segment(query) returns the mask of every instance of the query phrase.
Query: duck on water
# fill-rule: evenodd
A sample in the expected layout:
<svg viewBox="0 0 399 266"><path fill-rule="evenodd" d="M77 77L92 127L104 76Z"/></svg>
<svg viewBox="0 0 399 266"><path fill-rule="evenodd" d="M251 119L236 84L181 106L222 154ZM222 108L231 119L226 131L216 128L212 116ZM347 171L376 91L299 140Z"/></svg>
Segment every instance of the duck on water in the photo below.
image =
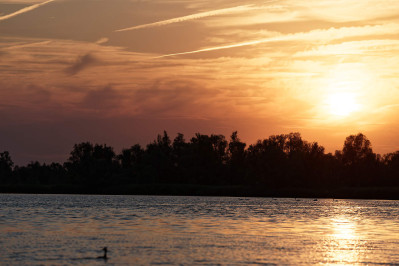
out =
<svg viewBox="0 0 399 266"><path fill-rule="evenodd" d="M104 259L104 260L108 259L107 256L107 247L105 247L102 249L104 252L103 256L100 256L96 258L98 259Z"/></svg>

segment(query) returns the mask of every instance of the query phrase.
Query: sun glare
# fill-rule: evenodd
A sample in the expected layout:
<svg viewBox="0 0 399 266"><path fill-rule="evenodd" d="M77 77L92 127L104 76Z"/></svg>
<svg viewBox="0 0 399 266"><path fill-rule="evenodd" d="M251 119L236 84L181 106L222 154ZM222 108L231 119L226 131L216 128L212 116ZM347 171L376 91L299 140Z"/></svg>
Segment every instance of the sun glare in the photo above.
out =
<svg viewBox="0 0 399 266"><path fill-rule="evenodd" d="M359 110L359 105L356 100L356 97L354 93L350 93L343 92L339 93L335 93L328 96L327 105L328 103L329 113L333 115L344 117L349 115L354 112Z"/></svg>
<svg viewBox="0 0 399 266"><path fill-rule="evenodd" d="M371 79L367 69L363 65L341 64L333 68L330 73L326 76L322 95L323 99L323 106L324 112L322 112L332 120L349 118L360 111L364 111L364 96L370 85Z"/></svg>

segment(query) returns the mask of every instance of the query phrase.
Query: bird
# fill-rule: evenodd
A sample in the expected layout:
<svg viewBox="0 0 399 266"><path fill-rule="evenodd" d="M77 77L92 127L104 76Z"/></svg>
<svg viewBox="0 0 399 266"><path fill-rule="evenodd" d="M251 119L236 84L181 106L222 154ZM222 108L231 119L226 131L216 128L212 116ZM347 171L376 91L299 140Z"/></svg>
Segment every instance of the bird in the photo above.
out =
<svg viewBox="0 0 399 266"><path fill-rule="evenodd" d="M104 247L102 250L104 251L104 255L102 256L97 257L97 259L102 259L106 260L107 258L107 247Z"/></svg>

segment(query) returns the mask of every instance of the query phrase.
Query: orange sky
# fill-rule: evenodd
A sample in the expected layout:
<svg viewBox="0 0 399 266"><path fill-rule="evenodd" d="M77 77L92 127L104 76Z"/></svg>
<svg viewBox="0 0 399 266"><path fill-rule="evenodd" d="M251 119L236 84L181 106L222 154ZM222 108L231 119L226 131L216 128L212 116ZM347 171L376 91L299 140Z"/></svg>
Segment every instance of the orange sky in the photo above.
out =
<svg viewBox="0 0 399 266"><path fill-rule="evenodd" d="M345 136L362 132L371 140L375 152L384 153L399 150L398 128L399 94L398 86L399 44L399 2L395 0L380 1L374 0L286 0L252 1L202 0L198 1L178 0L57 0L43 1L21 0L0 0L0 151L9 150L15 162L24 164L32 160L43 162L65 161L74 143L85 141L104 143L115 147L117 152L136 143L147 144L165 129L174 137L177 132L185 133L187 141L195 133L228 135L237 129L240 137L249 144L273 134L301 132L305 140L319 142L329 152L342 148Z"/></svg>

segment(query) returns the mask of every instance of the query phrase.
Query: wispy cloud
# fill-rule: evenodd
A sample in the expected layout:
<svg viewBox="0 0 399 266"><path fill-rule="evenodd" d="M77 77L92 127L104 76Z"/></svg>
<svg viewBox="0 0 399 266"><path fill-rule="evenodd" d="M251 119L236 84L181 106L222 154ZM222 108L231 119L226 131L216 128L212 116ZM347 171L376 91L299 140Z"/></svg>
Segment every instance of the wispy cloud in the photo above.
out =
<svg viewBox="0 0 399 266"><path fill-rule="evenodd" d="M91 110L95 110L97 111L102 110L106 113L111 113L111 109L118 109L119 104L120 104L124 97L124 95L122 95L110 85L109 85L102 88L88 91L82 100L81 104L78 104L81 108Z"/></svg>
<svg viewBox="0 0 399 266"><path fill-rule="evenodd" d="M353 41L336 44L325 45L314 48L310 50L302 51L298 52L293 56L298 57L326 56L341 55L356 55L365 54L370 55L371 51L373 54L377 53L386 53L392 50L397 50L399 47L399 40L362 40L360 41Z"/></svg>
<svg viewBox="0 0 399 266"><path fill-rule="evenodd" d="M28 43L13 45L4 48L7 49L17 49L29 47L41 46L46 45L51 43L51 41L49 40L45 41L33 42Z"/></svg>
<svg viewBox="0 0 399 266"><path fill-rule="evenodd" d="M66 69L65 70L66 73L70 75L74 75L87 68L87 67L96 65L96 64L100 61L91 54L89 53L78 58L76 62L71 66Z"/></svg>
<svg viewBox="0 0 399 266"><path fill-rule="evenodd" d="M185 52L176 53L163 55L158 57L154 57L157 58L168 57L180 55L193 54L197 53L213 51L226 49L240 47L245 46L254 45L262 43L274 41L274 38L269 38L271 39L264 39L251 41L233 44L229 45L219 46L207 48L196 50Z"/></svg>
<svg viewBox="0 0 399 266"><path fill-rule="evenodd" d="M9 19L10 18L14 17L21 14L31 11L39 7L55 1L56 0L49 0L44 2L32 5L21 9L17 11L10 14L6 15L0 17L0 21Z"/></svg>
<svg viewBox="0 0 399 266"><path fill-rule="evenodd" d="M162 26L175 23L202 18L206 17L219 15L226 14L237 13L252 10L260 8L253 5L240 5L242 6L238 6L229 8L220 9L211 11L202 12L185 16L170 19L156 22L147 24L140 25L116 30L116 32L120 32L125 31L134 30L153 27Z"/></svg>
<svg viewBox="0 0 399 266"><path fill-rule="evenodd" d="M105 37L101 38L95 42L97 43L95 44L101 44L105 43L109 41L109 38Z"/></svg>
<svg viewBox="0 0 399 266"><path fill-rule="evenodd" d="M237 43L228 45L218 46L184 52L168 54L157 57L156 58L168 57L173 56L200 53L233 48L260 44L265 43L283 41L318 41L327 42L333 40L346 38L350 38L362 36L367 36L381 34L393 34L399 32L399 24L393 23L388 24L371 26L352 27L332 28L324 30L314 30L307 32L302 32L291 34L282 35L250 41Z"/></svg>

